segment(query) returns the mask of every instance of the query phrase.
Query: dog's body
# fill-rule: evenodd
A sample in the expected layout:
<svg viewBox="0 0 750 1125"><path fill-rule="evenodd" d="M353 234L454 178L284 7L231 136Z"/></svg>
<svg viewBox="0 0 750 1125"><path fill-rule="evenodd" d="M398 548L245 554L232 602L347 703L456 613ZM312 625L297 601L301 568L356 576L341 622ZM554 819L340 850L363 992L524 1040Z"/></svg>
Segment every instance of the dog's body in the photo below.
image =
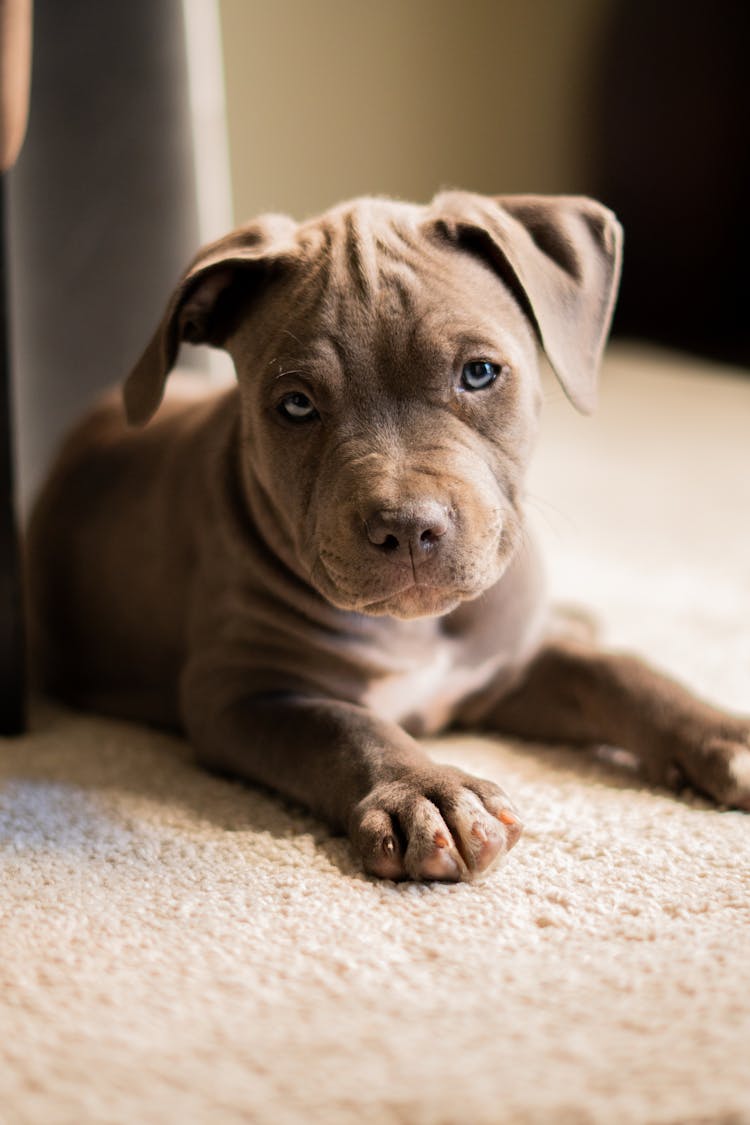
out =
<svg viewBox="0 0 750 1125"><path fill-rule="evenodd" d="M307 805L350 835L368 870L381 876L456 879L485 869L520 836L520 818L498 786L431 763L412 737L458 723L533 737L622 744L639 757L652 780L667 782L675 771L718 800L750 808L750 725L710 708L633 658L599 653L584 637L559 634L547 606L538 558L523 521L523 482L541 405L536 343L541 342L572 401L588 409L611 312L619 267L619 229L611 214L590 200L517 197L496 201L453 192L425 208L361 200L299 227L279 217L261 220L203 251L181 284L153 341L125 387L130 421L145 422L157 407L181 337L226 346L236 364L238 388L200 396L175 387L150 427L129 429L114 398L103 404L70 436L37 507L28 539L34 657L47 687L80 704L128 717L183 726L206 763L265 784Z"/></svg>

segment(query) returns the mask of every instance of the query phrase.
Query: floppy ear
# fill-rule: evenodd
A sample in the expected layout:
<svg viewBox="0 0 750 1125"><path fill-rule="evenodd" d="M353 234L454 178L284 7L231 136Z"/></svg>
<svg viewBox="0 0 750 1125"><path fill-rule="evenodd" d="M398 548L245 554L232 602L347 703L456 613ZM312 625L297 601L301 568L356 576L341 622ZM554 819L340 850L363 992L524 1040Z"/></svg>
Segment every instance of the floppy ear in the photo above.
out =
<svg viewBox="0 0 750 1125"><path fill-rule="evenodd" d="M240 297L248 291L240 282L249 280L254 272L259 275L265 267L294 258L296 224L287 216L269 215L260 218L202 249L187 270L174 291L161 321L145 351L125 382L123 394L129 424L143 424L150 419L161 402L166 379L173 366L182 340L221 346L229 333Z"/></svg>
<svg viewBox="0 0 750 1125"><path fill-rule="evenodd" d="M592 198L568 196L519 196L489 197L463 192L447 192L436 197L430 209L440 235L487 260L511 289L530 320L540 342L569 399L581 411L588 414L596 406L598 369L613 313L621 267L622 229L613 213Z"/></svg>

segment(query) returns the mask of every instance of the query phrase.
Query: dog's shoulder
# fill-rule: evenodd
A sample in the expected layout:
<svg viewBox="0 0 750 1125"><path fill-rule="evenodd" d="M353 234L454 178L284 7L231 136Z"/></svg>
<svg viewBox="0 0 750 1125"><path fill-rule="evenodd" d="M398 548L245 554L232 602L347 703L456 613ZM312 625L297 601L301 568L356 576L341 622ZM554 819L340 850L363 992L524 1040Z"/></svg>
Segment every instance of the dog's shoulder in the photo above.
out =
<svg viewBox="0 0 750 1125"><path fill-rule="evenodd" d="M236 388L218 388L208 380L195 375L185 375L177 378L150 424L146 426L132 426L127 422L120 389L106 391L89 409L64 437L53 463L51 476L55 477L85 462L115 460L132 456L139 459L163 455L176 444L199 439L205 431L207 441L211 441L211 430L224 428L227 418L236 415Z"/></svg>

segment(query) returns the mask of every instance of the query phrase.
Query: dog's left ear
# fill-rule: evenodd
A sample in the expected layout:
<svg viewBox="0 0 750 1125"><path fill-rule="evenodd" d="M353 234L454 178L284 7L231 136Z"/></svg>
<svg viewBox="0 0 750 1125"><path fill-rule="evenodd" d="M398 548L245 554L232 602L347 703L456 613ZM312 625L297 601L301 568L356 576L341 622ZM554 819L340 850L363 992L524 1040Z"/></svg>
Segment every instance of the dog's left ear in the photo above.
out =
<svg viewBox="0 0 750 1125"><path fill-rule="evenodd" d="M446 192L436 197L429 211L439 235L488 261L510 288L529 318L543 348L569 399L581 412L590 413L596 405L598 369L612 318L621 268L622 228L611 211L588 197L527 195L488 197L466 192Z"/></svg>
<svg viewBox="0 0 750 1125"><path fill-rule="evenodd" d="M229 333L240 302L253 290L257 290L268 276L294 261L298 252L294 238L297 227L293 220L284 215L266 215L236 230L201 250L186 271L174 291L159 325L140 359L126 380L123 392L127 418L132 426L149 421L161 402L167 377L175 362L181 340L222 346Z"/></svg>

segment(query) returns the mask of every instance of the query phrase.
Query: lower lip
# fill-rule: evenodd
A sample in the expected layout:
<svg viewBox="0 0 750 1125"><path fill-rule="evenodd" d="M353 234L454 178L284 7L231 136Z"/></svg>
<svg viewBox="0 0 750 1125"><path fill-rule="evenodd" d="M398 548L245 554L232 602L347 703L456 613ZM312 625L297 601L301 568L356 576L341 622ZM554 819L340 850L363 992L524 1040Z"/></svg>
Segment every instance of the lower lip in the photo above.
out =
<svg viewBox="0 0 750 1125"><path fill-rule="evenodd" d="M364 610L373 609L409 596L418 596L422 598L448 598L452 599L464 597L467 591L446 587L435 587L423 585L412 584L408 586L393 592L387 596L368 603L363 606Z"/></svg>

